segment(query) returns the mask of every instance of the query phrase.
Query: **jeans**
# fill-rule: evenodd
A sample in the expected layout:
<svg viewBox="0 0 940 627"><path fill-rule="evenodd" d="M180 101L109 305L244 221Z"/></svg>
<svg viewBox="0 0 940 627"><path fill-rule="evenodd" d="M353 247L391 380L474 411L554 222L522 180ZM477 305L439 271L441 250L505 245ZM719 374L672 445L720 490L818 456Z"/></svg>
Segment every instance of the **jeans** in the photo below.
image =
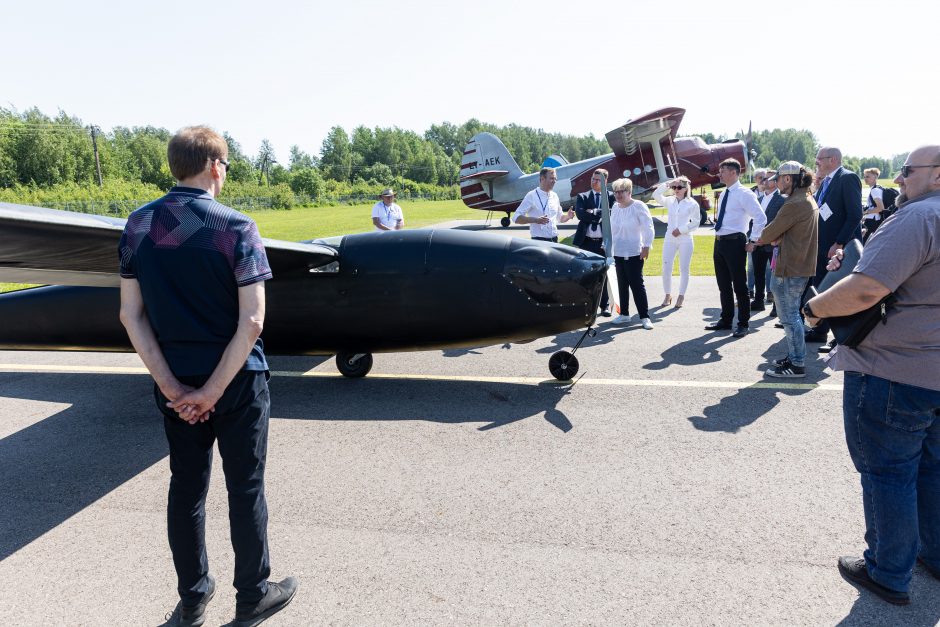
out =
<svg viewBox="0 0 940 627"><path fill-rule="evenodd" d="M680 272L679 295L685 295L689 283L691 259L693 254L694 246L692 236L676 237L667 233L663 241L662 265L663 263L662 278L664 293L668 295L672 295L671 286L674 259L678 250L680 261Z"/></svg>
<svg viewBox="0 0 940 627"><path fill-rule="evenodd" d="M852 460L861 477L867 548L864 554L869 574L875 581L893 590L908 591L917 553L932 568L940 571L940 392L855 372L845 372L843 406L846 440Z"/></svg>
<svg viewBox="0 0 940 627"><path fill-rule="evenodd" d="M213 456L213 443L217 440L227 487L231 539L235 555L234 580L237 602L255 603L265 596L270 569L267 536L268 516L264 484L270 402L266 372L241 371L232 381L216 405L216 410L207 421L191 425L181 420L175 412L165 406L167 400L155 385L155 400L164 417L164 426L169 445L171 474L167 513L169 542L178 580L178 591L184 605L195 605L203 597L208 587L208 559L205 540L205 507ZM181 383L200 387L209 377L180 377Z"/></svg>
<svg viewBox="0 0 940 627"><path fill-rule="evenodd" d="M633 296L640 319L649 318L648 307L648 300L643 275L644 260L639 255L628 258L614 257L617 276L621 313L624 317L629 315L628 287Z"/></svg>
<svg viewBox="0 0 940 627"><path fill-rule="evenodd" d="M779 321L783 324L788 350L788 357L795 366L805 366L805 329L800 315L800 311L803 293L811 277L782 277L774 276L771 284L774 297L774 301Z"/></svg>

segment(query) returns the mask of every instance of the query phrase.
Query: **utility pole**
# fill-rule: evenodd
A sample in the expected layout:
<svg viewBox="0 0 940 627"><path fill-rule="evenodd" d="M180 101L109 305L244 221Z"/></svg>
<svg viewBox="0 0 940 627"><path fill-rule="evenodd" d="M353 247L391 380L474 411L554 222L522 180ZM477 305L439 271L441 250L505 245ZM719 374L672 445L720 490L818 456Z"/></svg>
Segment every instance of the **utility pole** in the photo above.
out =
<svg viewBox="0 0 940 627"><path fill-rule="evenodd" d="M99 187L103 187L103 184L101 170L97 140L97 136L101 129L93 124L90 128L93 145L93 148L95 160L98 183Z"/></svg>

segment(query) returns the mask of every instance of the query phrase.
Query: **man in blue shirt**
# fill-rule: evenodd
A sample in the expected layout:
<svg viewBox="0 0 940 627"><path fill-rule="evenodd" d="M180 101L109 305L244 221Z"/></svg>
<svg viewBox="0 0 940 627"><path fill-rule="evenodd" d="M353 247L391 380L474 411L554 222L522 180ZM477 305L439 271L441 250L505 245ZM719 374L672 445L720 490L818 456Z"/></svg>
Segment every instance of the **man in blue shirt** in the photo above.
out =
<svg viewBox="0 0 940 627"><path fill-rule="evenodd" d="M170 452L171 477L168 501L168 536L178 579L179 607L173 618L179 625L203 625L206 606L215 593L215 578L209 573L205 539L205 500L209 483L213 444L218 441L229 498L231 537L235 555L236 624L256 625L288 604L297 590L296 578L270 583L264 474L270 404L267 382L269 375L261 338L265 309L264 281L273 278L255 222L216 201L226 178L228 149L224 139L207 127L184 128L169 141L168 164L179 184L164 197L136 210L129 216L119 247L121 283L121 320L135 349L155 380L154 396L163 416Z"/></svg>

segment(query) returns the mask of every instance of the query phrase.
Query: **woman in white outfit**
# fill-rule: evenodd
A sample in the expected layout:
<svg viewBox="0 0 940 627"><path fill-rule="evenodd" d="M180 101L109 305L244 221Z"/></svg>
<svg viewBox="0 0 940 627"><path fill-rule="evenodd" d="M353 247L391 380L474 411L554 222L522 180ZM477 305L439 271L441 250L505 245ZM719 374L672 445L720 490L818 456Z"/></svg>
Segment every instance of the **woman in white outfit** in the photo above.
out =
<svg viewBox="0 0 940 627"><path fill-rule="evenodd" d="M680 279L678 296L675 302L676 309L682 307L689 281L691 260L694 248L692 233L700 224L700 211L698 203L690 197L691 187L690 181L685 175L671 181L658 185L653 192L653 197L658 203L667 208L668 214L668 223L663 244L662 266L663 270L662 279L665 296L662 307L672 304L672 286L673 262L678 251L680 260ZM673 195L666 195L668 189Z"/></svg>
<svg viewBox="0 0 940 627"><path fill-rule="evenodd" d="M622 177L612 184L616 201L610 212L611 220L611 244L618 281L621 314L612 323L617 324L625 324L630 320L629 311L628 288L631 293L644 329L651 330L653 326L648 314L648 301L643 278L643 264L649 253L655 235L652 217L645 203L632 199L632 180Z"/></svg>

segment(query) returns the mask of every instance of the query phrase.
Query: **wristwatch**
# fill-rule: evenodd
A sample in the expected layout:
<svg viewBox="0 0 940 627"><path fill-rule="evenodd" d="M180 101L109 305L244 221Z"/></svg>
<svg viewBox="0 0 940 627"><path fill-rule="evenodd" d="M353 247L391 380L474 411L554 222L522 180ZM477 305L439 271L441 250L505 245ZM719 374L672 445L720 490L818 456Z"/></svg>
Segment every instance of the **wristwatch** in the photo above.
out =
<svg viewBox="0 0 940 627"><path fill-rule="evenodd" d="M805 317L814 318L818 317L813 313L813 312L808 302L803 306L802 311Z"/></svg>

